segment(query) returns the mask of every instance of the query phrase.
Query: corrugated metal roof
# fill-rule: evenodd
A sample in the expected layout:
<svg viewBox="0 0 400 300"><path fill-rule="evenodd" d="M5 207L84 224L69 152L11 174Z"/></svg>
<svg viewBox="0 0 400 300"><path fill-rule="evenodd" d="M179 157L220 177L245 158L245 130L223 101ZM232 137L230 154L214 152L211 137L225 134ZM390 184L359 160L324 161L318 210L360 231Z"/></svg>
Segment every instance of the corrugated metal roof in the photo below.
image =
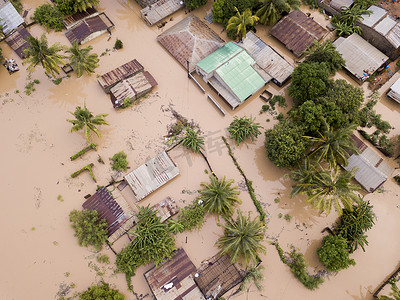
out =
<svg viewBox="0 0 400 300"><path fill-rule="evenodd" d="M392 28L392 29L386 37L390 42L393 45L397 48L400 47L400 23L396 23L398 24Z"/></svg>
<svg viewBox="0 0 400 300"><path fill-rule="evenodd" d="M400 103L400 78L398 79L397 79L395 83L391 86L387 95L388 96L394 100Z"/></svg>
<svg viewBox="0 0 400 300"><path fill-rule="evenodd" d="M108 93L112 87L120 81L124 79L128 78L141 71L144 69L142 65L135 59L132 60L104 74L97 79L99 84L104 89L106 93Z"/></svg>
<svg viewBox="0 0 400 300"><path fill-rule="evenodd" d="M171 180L179 174L179 169L174 163L165 151L159 154L134 170L127 174L124 178L132 189L137 199L138 202L154 191Z"/></svg>
<svg viewBox="0 0 400 300"><path fill-rule="evenodd" d="M184 1L180 0L160 0L144 8L140 12L142 17L148 25L152 26L185 6Z"/></svg>
<svg viewBox="0 0 400 300"><path fill-rule="evenodd" d="M387 15L385 18L375 25L374 29L378 32L385 36L397 23L391 16Z"/></svg>
<svg viewBox="0 0 400 300"><path fill-rule="evenodd" d="M370 7L369 6L368 10L372 11L371 15L365 14L366 15L361 15L362 18L361 23L367 26L372 27L385 16L387 12L382 8L374 5Z"/></svg>
<svg viewBox="0 0 400 300"><path fill-rule="evenodd" d="M238 53L243 51L243 49L234 43L232 42L228 42L227 44L212 53L197 63L198 68L199 67L207 73L209 73L216 69L225 63Z"/></svg>
<svg viewBox="0 0 400 300"><path fill-rule="evenodd" d="M24 23L24 21L12 4L11 2L7 2L1 5L0 6L0 25L2 26L2 30L5 35L7 35L17 28L20 25Z"/></svg>
<svg viewBox="0 0 400 300"><path fill-rule="evenodd" d="M22 59L26 57L24 50L30 48L30 46L26 39L30 36L31 36L29 32L23 26L19 26L19 27L10 34L9 34L5 40L6 42L18 56Z"/></svg>
<svg viewBox="0 0 400 300"><path fill-rule="evenodd" d="M286 16L279 21L270 31L271 35L278 39L280 41L291 51L297 56L300 56L307 48L311 46L314 40L321 40L328 31L311 18L309 18L301 11L296 10L291 12Z"/></svg>
<svg viewBox="0 0 400 300"><path fill-rule="evenodd" d="M341 38L333 43L338 51L342 56L346 63L345 68L357 78L360 80L365 80L364 74L364 70L368 70L370 74L371 74L383 64L388 58L388 57L366 41L356 33L354 33L345 39Z"/></svg>
<svg viewBox="0 0 400 300"><path fill-rule="evenodd" d="M336 9L336 10L341 11L342 7L348 8L349 7L353 4L354 1L352 0L333 0L330 2L330 6L331 6Z"/></svg>
<svg viewBox="0 0 400 300"><path fill-rule="evenodd" d="M149 286L157 300L169 300L173 299L190 300L203 300L205 299L194 281L192 274L196 269L194 265L190 260L184 250L182 248L177 250L172 258L161 265L150 270L144 274Z"/></svg>
<svg viewBox="0 0 400 300"><path fill-rule="evenodd" d="M85 10L87 11L78 12L74 14L70 15L64 17L62 23L63 21L64 26L68 29L72 27L74 25L79 21L86 18L99 13L97 11L94 7L89 7Z"/></svg>
<svg viewBox="0 0 400 300"><path fill-rule="evenodd" d="M281 56L271 47L268 45L255 34L251 31L246 34L246 38L240 43L237 44L244 48L255 60L259 66L277 82L281 86L290 76L294 69L294 67ZM262 77L267 81L266 78Z"/></svg>
<svg viewBox="0 0 400 300"><path fill-rule="evenodd" d="M187 70L187 64L189 61L189 70L193 71L197 63L224 45L224 40L216 33L196 16L190 14L190 15L161 34L157 37L157 41Z"/></svg>
<svg viewBox="0 0 400 300"><path fill-rule="evenodd" d="M157 2L159 0L137 0L138 4L143 8L144 8L153 4Z"/></svg>

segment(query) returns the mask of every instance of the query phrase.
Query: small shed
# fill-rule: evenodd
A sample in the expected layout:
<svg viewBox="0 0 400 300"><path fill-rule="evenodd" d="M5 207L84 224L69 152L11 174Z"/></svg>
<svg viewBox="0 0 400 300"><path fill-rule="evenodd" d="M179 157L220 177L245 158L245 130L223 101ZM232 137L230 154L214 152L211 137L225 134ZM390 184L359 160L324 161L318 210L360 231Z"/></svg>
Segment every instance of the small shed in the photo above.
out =
<svg viewBox="0 0 400 300"><path fill-rule="evenodd" d="M72 44L75 42L79 44L83 44L105 33L110 31L114 26L113 22L109 19L105 13L101 13L101 14L90 17L79 21L73 26L65 32L66 37Z"/></svg>
<svg viewBox="0 0 400 300"><path fill-rule="evenodd" d="M196 269L194 265L190 260L184 250L180 247L175 253L172 258L161 265L153 268L144 274L146 280L156 300L169 300L173 299L180 300L205 300L205 299L193 279L193 273Z"/></svg>
<svg viewBox="0 0 400 300"><path fill-rule="evenodd" d="M194 275L194 279L196 283L200 289L206 299L217 299L221 297L235 286L241 282L242 282L243 278L238 271L234 264L230 263L230 257L219 253L210 259L203 261L200 267L196 271Z"/></svg>
<svg viewBox="0 0 400 300"><path fill-rule="evenodd" d="M11 2L7 1L8 2L2 3L0 1L0 25L2 28L3 33L7 36L10 33L14 30L18 28L21 24L24 24L24 20L14 7Z"/></svg>
<svg viewBox="0 0 400 300"><path fill-rule="evenodd" d="M190 14L190 15L167 30L165 31L157 37L157 41L181 64L184 68L191 72L195 69L195 65L200 61L224 45L225 41L207 25L194 15Z"/></svg>
<svg viewBox="0 0 400 300"><path fill-rule="evenodd" d="M30 46L27 40L27 38L31 36L29 32L25 29L25 27L21 25L8 35L6 39L5 40L6 42L17 55L23 60L26 56L23 50L30 48Z"/></svg>
<svg viewBox="0 0 400 300"><path fill-rule="evenodd" d="M387 93L387 96L399 103L400 103L400 78L398 79L397 79L395 83L392 85Z"/></svg>
<svg viewBox="0 0 400 300"><path fill-rule="evenodd" d="M361 82L363 82L388 60L388 57L365 40L357 34L353 32L353 34L346 38L340 37L333 43L337 50L342 56L346 63L344 67L347 70L357 79Z"/></svg>
<svg viewBox="0 0 400 300"><path fill-rule="evenodd" d="M101 218L105 219L108 225L107 229L108 231L109 241L112 243L117 239L129 229L137 222L137 218L135 213L121 195L115 198L112 193L108 191L105 187L101 187L98 191L87 200L83 203L82 208L90 210L96 210ZM116 194L116 191L112 192Z"/></svg>
<svg viewBox="0 0 400 300"><path fill-rule="evenodd" d="M259 90L266 84L265 79L255 70L258 70L256 62L245 50L233 42L229 42L196 64L196 71L203 79L206 83L210 84L225 101L234 109L237 107ZM268 76L268 81L272 78Z"/></svg>
<svg viewBox="0 0 400 300"><path fill-rule="evenodd" d="M122 106L126 98L129 98L129 101L133 101L137 99L150 92L153 87L157 85L156 81L150 73L146 71L142 71L138 73L127 79L125 79L115 85L110 91L111 101L113 104L114 108L118 108Z"/></svg>
<svg viewBox="0 0 400 300"><path fill-rule="evenodd" d="M355 180L359 182L362 187L367 191L371 193L373 192L381 186L393 172L393 168L387 164L381 156L369 147L359 138L354 135L353 134L352 138L356 146L360 151L360 155L352 154L348 159L348 165L343 167L346 171L350 171L355 170Z"/></svg>
<svg viewBox="0 0 400 300"><path fill-rule="evenodd" d="M278 39L281 42L291 51L298 57L302 55L302 54L307 48L311 46L314 40L320 41L327 33L327 30L325 29L315 21L311 18L307 17L302 11L296 10L291 12L286 16L281 19L270 31L271 35Z"/></svg>
<svg viewBox="0 0 400 300"><path fill-rule="evenodd" d="M179 174L179 169L165 151L163 151L155 157L151 159L136 169L127 174L124 178L131 188L136 197L137 201L144 199L148 195L174 178Z"/></svg>
<svg viewBox="0 0 400 300"><path fill-rule="evenodd" d="M142 17L146 22L150 26L152 26L184 7L185 7L184 0L160 0L144 8L140 12Z"/></svg>
<svg viewBox="0 0 400 300"><path fill-rule="evenodd" d="M105 92L109 93L111 88L115 85L122 80L130 77L140 72L144 69L142 65L135 59L134 59L106 73L102 75L98 78L98 82Z"/></svg>
<svg viewBox="0 0 400 300"><path fill-rule="evenodd" d="M246 38L242 42L236 43L240 46L245 49L252 58L254 58L258 66L270 77L272 77L272 81L279 86L282 86L290 77L294 69L295 68L270 46L268 45L254 33L251 31L246 34ZM269 81L268 78L261 73L260 75L264 78L265 81Z"/></svg>
<svg viewBox="0 0 400 300"><path fill-rule="evenodd" d="M64 25L67 29L69 29L75 25L80 21L89 17L92 17L99 14L97 10L93 7L89 7L85 10L87 11L78 12L71 15L65 16L62 21Z"/></svg>

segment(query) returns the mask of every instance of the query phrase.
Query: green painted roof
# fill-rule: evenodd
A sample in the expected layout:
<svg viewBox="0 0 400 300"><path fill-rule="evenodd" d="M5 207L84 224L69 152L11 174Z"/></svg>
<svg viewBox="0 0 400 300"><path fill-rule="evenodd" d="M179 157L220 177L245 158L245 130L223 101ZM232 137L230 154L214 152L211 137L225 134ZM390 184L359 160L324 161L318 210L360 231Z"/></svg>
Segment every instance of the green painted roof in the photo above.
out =
<svg viewBox="0 0 400 300"><path fill-rule="evenodd" d="M199 62L197 63L197 67L198 66L206 72L209 73L214 70L227 61L233 56L243 50L243 49L234 43L233 42L229 42L222 47L217 50L209 55Z"/></svg>
<svg viewBox="0 0 400 300"><path fill-rule="evenodd" d="M265 80L256 72L252 66L255 62L254 60L246 51L242 51L242 52L233 57L228 63L226 63L216 70L216 72L221 78L231 89L242 102L251 95L257 91L265 85Z"/></svg>

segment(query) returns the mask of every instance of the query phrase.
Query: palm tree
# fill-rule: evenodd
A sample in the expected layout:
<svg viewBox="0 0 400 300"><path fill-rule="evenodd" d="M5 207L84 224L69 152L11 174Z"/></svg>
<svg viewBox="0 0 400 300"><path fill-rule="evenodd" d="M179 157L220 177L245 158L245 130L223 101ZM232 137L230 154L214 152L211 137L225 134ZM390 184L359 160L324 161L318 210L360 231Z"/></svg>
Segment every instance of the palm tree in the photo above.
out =
<svg viewBox="0 0 400 300"><path fill-rule="evenodd" d="M65 52L70 53L69 60L70 58L70 63L72 67L77 73L77 77L81 77L85 69L88 74L94 73L94 69L98 66L99 59L97 54L88 54L94 47L90 46L80 49L78 43L74 42L73 46Z"/></svg>
<svg viewBox="0 0 400 300"><path fill-rule="evenodd" d="M204 137L200 136L199 134L199 130L197 130L197 131L192 128L188 126L185 127L186 135L182 137L178 143L190 150L196 153L201 152L201 150L204 150Z"/></svg>
<svg viewBox="0 0 400 300"><path fill-rule="evenodd" d="M236 115L228 128L228 132L230 133L230 138L234 139L237 145L249 138L253 141L261 134L260 128L263 128L259 123L255 122L255 118L245 116L240 118L239 119Z"/></svg>
<svg viewBox="0 0 400 300"><path fill-rule="evenodd" d="M281 19L282 15L288 13L292 10L296 10L300 8L301 4L300 0L261 0L262 6L257 10L256 14L259 18L261 24L268 25L273 25Z"/></svg>
<svg viewBox="0 0 400 300"><path fill-rule="evenodd" d="M356 21L360 21L365 19L361 16L366 14L369 15L373 12L372 11L365 9L358 5L353 5L355 6L349 7L341 11L341 15L340 20L350 25L355 25Z"/></svg>
<svg viewBox="0 0 400 300"><path fill-rule="evenodd" d="M301 189L300 193L307 194L308 197L307 202L311 204L314 208L319 209L320 213L324 212L329 215L333 204L339 215L342 215L343 211L340 204L342 204L346 210L352 211L352 203L357 200L357 196L354 192L359 189L359 185L354 185L350 183L354 176L353 172L341 172L338 165L330 165L330 170L325 170L318 162L314 167L314 174L310 183L302 182L298 181L293 187L294 189L299 188Z"/></svg>
<svg viewBox="0 0 400 300"><path fill-rule="evenodd" d="M307 56L304 62L317 62L321 63L324 62L329 68L332 75L343 66L345 65L345 61L342 57L340 53L336 49L336 48L330 40L325 41L321 43L314 39L312 47L307 47L307 50L303 52Z"/></svg>
<svg viewBox="0 0 400 300"><path fill-rule="evenodd" d="M238 215L236 220L229 218L223 226L224 228L224 236L220 237L217 242L218 247L222 249L221 254L230 254L232 264L239 260L238 259L242 257L247 267L251 263L256 263L259 259L259 253L266 253L266 247L260 243L264 240L264 233L266 226L264 222L260 221L259 215L254 220L250 220L250 212L247 217L242 215L242 211L238 210Z"/></svg>
<svg viewBox="0 0 400 300"><path fill-rule="evenodd" d="M337 22L331 22L334 24L336 31L337 35L340 36L348 36L352 34L353 32L354 27L353 26L348 24L345 22L339 21L335 21Z"/></svg>
<svg viewBox="0 0 400 300"><path fill-rule="evenodd" d="M235 205L242 203L237 196L239 192L237 187L230 187L235 180L226 180L224 176L220 181L214 176L210 176L210 183L205 183L203 182L200 184L203 189L199 190L200 195L199 198L204 201L204 207L206 211L211 213L215 213L224 217L229 217L233 215Z"/></svg>
<svg viewBox="0 0 400 300"><path fill-rule="evenodd" d="M333 130L325 120L323 120L325 127L325 129L323 133L318 132L319 137L314 137L306 136L315 146L314 150L310 154L310 156L315 157L318 163L323 159L331 164L339 163L345 166L348 164L347 158L350 156L349 152L355 153L359 153L358 148L354 144L351 137L353 131L357 128L357 124L351 124L346 127Z"/></svg>
<svg viewBox="0 0 400 300"><path fill-rule="evenodd" d="M311 163L310 159L306 157L306 158L302 160L302 162L297 165L297 167L288 174L288 177L294 181L298 183L297 184L292 186L292 191L290 196L293 197L300 193L306 191L306 187L313 182L315 171L312 164Z"/></svg>
<svg viewBox="0 0 400 300"><path fill-rule="evenodd" d="M74 0L73 9L74 7L75 12L80 12L85 11L88 9L86 8L91 8L99 4L99 0Z"/></svg>
<svg viewBox="0 0 400 300"><path fill-rule="evenodd" d="M261 265L257 265L259 266L252 267L248 269L240 287L241 291L245 291L247 288L249 284L250 286L252 282L254 283L258 291L262 291L263 290L262 281L264 280L264 276L263 271L265 268Z"/></svg>
<svg viewBox="0 0 400 300"><path fill-rule="evenodd" d="M254 26L255 24L259 19L256 15L252 15L250 8L246 9L241 15L240 13L236 7L235 8L237 15L233 16L229 19L228 24L226 28L229 32L229 30L234 30L239 38L239 43L244 38L246 38L247 28L247 26Z"/></svg>
<svg viewBox="0 0 400 300"><path fill-rule="evenodd" d="M31 36L27 38L30 47L24 50L26 57L23 62L23 64L29 63L29 65L27 69L30 73L34 70L36 66L40 64L45 70L46 75L55 77L55 74L59 74L60 70L60 65L65 65L64 59L67 57L58 53L65 48L58 43L53 44L49 48L47 40L46 35L43 33L40 39L35 38Z"/></svg>
<svg viewBox="0 0 400 300"><path fill-rule="evenodd" d="M83 128L84 132L87 142L91 141L90 140L90 131L93 131L99 138L101 135L95 125L109 125L104 118L109 114L101 114L94 116L87 108L85 103L83 108L77 106L74 113L70 112L75 118L74 120L68 119L66 120L74 125L71 128L70 132L81 130Z"/></svg>

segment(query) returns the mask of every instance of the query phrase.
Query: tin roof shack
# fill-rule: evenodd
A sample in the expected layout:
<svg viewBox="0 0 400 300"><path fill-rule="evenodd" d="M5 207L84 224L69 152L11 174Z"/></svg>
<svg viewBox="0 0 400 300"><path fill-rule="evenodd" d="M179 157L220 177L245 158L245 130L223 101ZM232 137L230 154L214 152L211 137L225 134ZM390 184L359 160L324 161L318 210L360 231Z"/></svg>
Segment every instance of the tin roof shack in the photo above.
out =
<svg viewBox="0 0 400 300"><path fill-rule="evenodd" d="M19 26L22 24L24 24L24 20L14 7L11 2L7 1L8 2L2 3L0 0L0 25L2 28L3 33L7 36L9 34Z"/></svg>
<svg viewBox="0 0 400 300"><path fill-rule="evenodd" d="M99 14L97 10L93 7L89 7L85 10L87 11L78 12L74 14L70 15L64 17L62 21L64 25L67 29L69 29L75 25L80 21L90 17L92 17Z"/></svg>
<svg viewBox="0 0 400 300"><path fill-rule="evenodd" d="M5 40L6 42L17 55L23 60L26 56L23 50L30 48L30 46L28 42L27 43L27 38L31 36L29 32L21 25L11 33L9 34Z"/></svg>
<svg viewBox="0 0 400 300"><path fill-rule="evenodd" d="M327 30L325 29L315 21L311 18L307 17L304 13L298 10L296 10L291 12L286 16L279 21L270 31L271 35L278 39L281 42L292 52L293 52L296 57L300 57L305 50L312 45L313 41L315 40L319 41L327 34Z"/></svg>
<svg viewBox="0 0 400 300"><path fill-rule="evenodd" d="M235 286L240 283L243 279L234 264L231 263L228 255L222 255L218 254L211 258L203 262L194 275L194 279L196 283L200 289L206 299L217 299L221 297Z"/></svg>
<svg viewBox="0 0 400 300"><path fill-rule="evenodd" d="M113 196L105 187L101 187L99 190L86 201L83 203L82 208L90 210L96 210L98 213L100 218L104 218L108 224L107 231L108 229L109 242L113 243L116 240L128 230L137 223L137 218L135 213L121 195L118 195L115 199ZM112 192L116 194L116 191Z"/></svg>
<svg viewBox="0 0 400 300"><path fill-rule="evenodd" d="M148 71L142 71L138 73L127 79L125 79L115 85L110 91L111 100L114 108L118 108L124 105L124 101L129 101L129 104L148 93L157 85L156 81Z"/></svg>
<svg viewBox="0 0 400 300"><path fill-rule="evenodd" d="M82 44L87 42L105 33L110 31L114 26L113 22L109 19L105 13L101 13L101 14L78 21L77 23L65 32L66 38L72 43L77 42L78 44Z"/></svg>
<svg viewBox="0 0 400 300"><path fill-rule="evenodd" d="M400 103L400 78L392 85L387 93L387 96L399 103Z"/></svg>
<svg viewBox="0 0 400 300"><path fill-rule="evenodd" d="M98 78L98 82L105 92L109 93L111 88L119 82L124 79L126 79L140 72L144 69L142 65L135 59L134 59L104 74Z"/></svg>
<svg viewBox="0 0 400 300"><path fill-rule="evenodd" d="M359 182L362 187L367 191L371 193L380 187L391 175L393 171L393 168L387 164L381 156L369 147L360 139L354 135L352 137L355 144L361 153L359 155L353 154L348 158L348 165L342 167L347 171L351 171L355 168L355 180Z"/></svg>
<svg viewBox="0 0 400 300"><path fill-rule="evenodd" d="M357 34L353 33L352 35L346 38L340 37L333 43L337 50L342 56L346 63L347 64L343 67L350 72L361 84L381 66L388 60L388 57L373 46Z"/></svg>
<svg viewBox="0 0 400 300"><path fill-rule="evenodd" d="M271 80L270 75L264 73L265 80L257 71L263 72L254 59L242 48L233 42L229 42L196 64L196 71L203 79L207 83L216 90L219 95L234 109L263 87L267 81Z"/></svg>
<svg viewBox="0 0 400 300"><path fill-rule="evenodd" d="M157 41L187 70L189 64L189 71L191 72L195 69L195 65L200 61L216 50L222 47L226 42L221 38L209 27L197 17L191 14L190 15L161 34L157 37Z"/></svg>
<svg viewBox="0 0 400 300"><path fill-rule="evenodd" d="M142 17L150 27L184 7L185 5L183 0L160 0L144 8L140 12Z"/></svg>
<svg viewBox="0 0 400 300"><path fill-rule="evenodd" d="M144 274L146 280L156 300L169 300L173 299L180 300L205 300L205 299L193 279L192 273L196 270L194 265L190 260L184 250L180 247L176 252L172 258L161 265L153 268Z"/></svg>
<svg viewBox="0 0 400 300"><path fill-rule="evenodd" d="M399 57L400 53L400 23L396 17L390 15L387 11L380 7L374 5L368 8L368 10L372 11L372 15L362 15L363 19L358 22L358 24L362 29L362 34L363 38L370 42L374 46L380 50L392 60L394 60Z"/></svg>
<svg viewBox="0 0 400 300"><path fill-rule="evenodd" d="M246 34L246 38L241 42L237 44L246 50L249 55L254 58L257 64L268 76L268 77L264 76L261 72L260 74L264 79L264 80L268 81L267 78L272 76L272 81L279 86L282 86L290 77L294 69L294 67L288 62L271 47L268 45L254 33L251 31Z"/></svg>
<svg viewBox="0 0 400 300"><path fill-rule="evenodd" d="M163 151L155 157L151 159L136 169L127 174L124 178L131 188L138 202L144 199L148 195L171 180L179 174L179 169L165 151Z"/></svg>

